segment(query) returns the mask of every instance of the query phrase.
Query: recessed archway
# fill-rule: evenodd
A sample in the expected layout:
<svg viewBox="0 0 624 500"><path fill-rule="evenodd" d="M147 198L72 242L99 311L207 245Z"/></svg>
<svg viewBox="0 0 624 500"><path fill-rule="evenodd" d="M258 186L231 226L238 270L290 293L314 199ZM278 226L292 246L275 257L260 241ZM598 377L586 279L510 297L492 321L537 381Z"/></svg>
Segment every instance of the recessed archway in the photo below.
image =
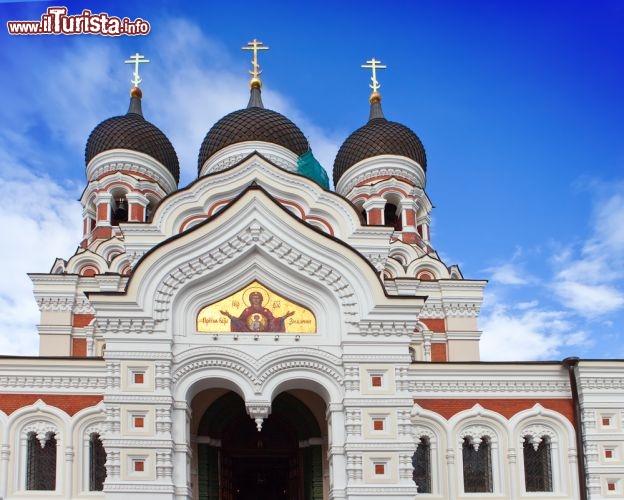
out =
<svg viewBox="0 0 624 500"><path fill-rule="evenodd" d="M210 389L198 393L192 401L193 415L196 422L191 431L195 436L193 468L197 473L194 479L194 498L216 500L322 500L327 489L322 482L328 468L323 459L327 432L323 417L325 404L321 398L310 391L298 390L279 393L272 402L270 416L265 419L260 432L248 414L243 400L236 392L218 389Z"/></svg>

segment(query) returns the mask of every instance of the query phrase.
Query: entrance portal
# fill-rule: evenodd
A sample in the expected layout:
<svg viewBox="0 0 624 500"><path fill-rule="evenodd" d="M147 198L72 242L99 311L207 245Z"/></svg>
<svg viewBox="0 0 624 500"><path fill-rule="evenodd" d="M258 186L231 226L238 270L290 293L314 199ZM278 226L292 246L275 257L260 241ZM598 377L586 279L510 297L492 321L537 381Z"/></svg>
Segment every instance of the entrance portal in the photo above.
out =
<svg viewBox="0 0 624 500"><path fill-rule="evenodd" d="M297 398L287 393L280 394L273 402L271 414L263 423L262 430L258 432L255 423L246 413L243 400L236 393L228 393L215 401L204 414L198 429L198 486L199 500L322 500L322 463L319 425L309 409Z"/></svg>

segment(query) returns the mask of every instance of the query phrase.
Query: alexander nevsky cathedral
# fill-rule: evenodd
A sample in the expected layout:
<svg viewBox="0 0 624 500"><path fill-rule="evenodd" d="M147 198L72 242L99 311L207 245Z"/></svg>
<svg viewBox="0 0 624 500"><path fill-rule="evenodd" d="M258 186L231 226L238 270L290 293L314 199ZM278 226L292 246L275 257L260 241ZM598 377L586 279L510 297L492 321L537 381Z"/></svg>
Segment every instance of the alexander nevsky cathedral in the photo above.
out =
<svg viewBox="0 0 624 500"><path fill-rule="evenodd" d="M550 362L495 363L479 361L479 315L486 280L464 277L458 266L442 262L430 237L431 204L426 186L428 162L421 139L406 125L392 121L382 110L376 71L384 66L373 58L363 66L372 70L370 105L362 104L362 126L345 139L333 163L333 190L303 131L284 115L264 107L258 59L261 42L249 42L253 57L248 105L217 120L198 146L197 178L187 186L179 186L179 161L171 141L143 115L139 73L140 54L133 55L135 81L127 112L100 122L88 137L85 150L86 184L82 195L83 235L75 254L50 259L50 272L30 274L39 311L40 357L0 356L0 499L288 500L545 499L595 500L624 497L624 361L568 359Z"/></svg>

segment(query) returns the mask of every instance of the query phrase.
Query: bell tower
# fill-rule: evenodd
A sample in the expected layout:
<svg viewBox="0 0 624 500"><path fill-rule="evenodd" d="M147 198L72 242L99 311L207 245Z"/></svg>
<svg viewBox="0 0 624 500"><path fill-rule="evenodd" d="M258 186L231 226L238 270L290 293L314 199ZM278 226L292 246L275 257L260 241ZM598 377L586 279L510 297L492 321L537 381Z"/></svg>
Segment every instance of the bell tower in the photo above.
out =
<svg viewBox="0 0 624 500"><path fill-rule="evenodd" d="M426 174L426 154L420 139L407 126L385 119L381 105L380 83L377 78L377 71L387 67L373 57L361 67L372 70L369 120L367 124L353 132L340 148L334 164L334 180L337 192L352 201L360 210L367 224L387 226L394 229L393 238L418 246L425 251L429 250L429 229L431 204L425 192Z"/></svg>
<svg viewBox="0 0 624 500"><path fill-rule="evenodd" d="M137 52L124 62L134 66L129 108L125 115L109 118L98 125L91 134L88 140L85 153L87 186L81 198L83 209L83 248L91 248L93 244L121 234L119 223L149 221L152 213L162 198L176 190L179 179L179 165L176 153L170 141L159 129L144 118L142 110L142 91L139 86L142 80L139 74L139 65L150 61Z"/></svg>

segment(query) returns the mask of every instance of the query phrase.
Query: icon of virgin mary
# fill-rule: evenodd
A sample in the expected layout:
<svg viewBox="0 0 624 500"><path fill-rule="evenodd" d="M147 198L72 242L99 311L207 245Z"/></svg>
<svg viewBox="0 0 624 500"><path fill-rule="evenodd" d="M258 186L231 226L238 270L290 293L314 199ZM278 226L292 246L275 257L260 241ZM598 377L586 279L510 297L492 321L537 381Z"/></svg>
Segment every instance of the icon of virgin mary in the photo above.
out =
<svg viewBox="0 0 624 500"><path fill-rule="evenodd" d="M275 317L267 308L263 307L263 297L261 293L257 291L253 291L249 295L250 306L243 310L239 317L235 317L227 311L220 311L221 314L228 317L231 321L231 332L285 332L285 320L289 317L295 314L293 310L280 317Z"/></svg>

